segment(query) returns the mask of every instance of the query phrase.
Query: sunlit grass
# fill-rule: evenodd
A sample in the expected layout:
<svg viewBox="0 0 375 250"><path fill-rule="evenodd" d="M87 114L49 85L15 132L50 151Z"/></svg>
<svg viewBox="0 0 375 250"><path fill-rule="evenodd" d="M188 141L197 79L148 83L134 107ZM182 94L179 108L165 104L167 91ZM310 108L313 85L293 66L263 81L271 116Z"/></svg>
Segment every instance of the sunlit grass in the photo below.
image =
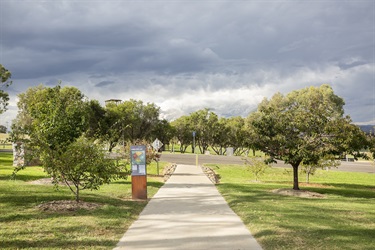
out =
<svg viewBox="0 0 375 250"><path fill-rule="evenodd" d="M218 188L234 211L239 215L261 245L266 249L373 249L375 242L375 174L339 172L321 170L311 177L309 185L300 182L301 189L317 192L324 194L325 198L321 199L313 198L304 198L276 195L271 190L281 188L292 188L292 175L286 170L278 168L269 169L261 178L261 182L256 182L250 172L243 166L234 165L230 166L216 165L210 165L222 178ZM301 175L301 180L305 177Z"/></svg>
<svg viewBox="0 0 375 250"><path fill-rule="evenodd" d="M38 210L37 206L43 203L56 200L73 200L74 196L67 187L62 186L56 191L52 185L32 185L28 182L47 177L41 167L28 167L17 174L16 180L11 180L10 176L13 170L12 163L12 153L1 153L0 154L0 241L1 249L33 248L38 249L44 248L49 249L112 249L117 243L126 230L137 217L147 203L146 201L131 201L131 177L115 181L108 185L104 185L97 191L85 190L81 192L81 199L86 202L93 202L103 205L99 208L94 210L83 210L64 212L51 212ZM163 184L160 177L148 177L148 197L151 198ZM156 172L156 164L151 164L148 168L148 173ZM158 163L161 171L167 163Z"/></svg>

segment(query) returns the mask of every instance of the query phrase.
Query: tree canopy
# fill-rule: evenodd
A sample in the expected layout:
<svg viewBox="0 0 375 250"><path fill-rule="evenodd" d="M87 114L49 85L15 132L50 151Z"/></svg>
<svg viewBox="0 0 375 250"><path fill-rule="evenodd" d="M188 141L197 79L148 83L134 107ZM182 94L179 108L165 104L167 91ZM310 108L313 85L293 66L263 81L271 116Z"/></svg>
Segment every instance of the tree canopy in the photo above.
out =
<svg viewBox="0 0 375 250"><path fill-rule="evenodd" d="M85 132L88 131L90 118L90 105L84 96L77 88L71 87L61 87L61 85L51 88L45 87L41 85L35 88L30 88L24 93L19 95L19 114L15 124L13 125L14 131L13 140L16 140L17 135L27 134L29 138L27 146L41 161L45 170L56 182L61 181L65 182L71 189L78 202L79 196L79 190L88 188L95 189L104 183L108 183L111 179L117 177L120 170L115 166L113 161L106 159L100 147L84 138ZM16 168L15 173L24 167L23 165Z"/></svg>
<svg viewBox="0 0 375 250"><path fill-rule="evenodd" d="M336 95L329 85L322 85L319 87L311 87L293 91L285 96L280 93L275 94L270 100L264 99L259 105L257 111L249 115L248 119L249 127L255 132L256 136L255 144L257 148L268 154L271 158L283 160L292 165L293 169L294 180L293 189L299 189L298 178L298 168L301 163L308 164L317 164L321 158L331 154L337 154L345 152L355 152L359 154L359 150L365 146L358 143L365 140L364 133L356 126L352 125L349 117L343 117L344 111L344 100Z"/></svg>
<svg viewBox="0 0 375 250"><path fill-rule="evenodd" d="M180 143L180 152L185 152L188 146L193 146L193 133L196 145L201 153L211 149L218 154L225 154L227 147L233 147L235 154L241 155L251 149L255 152L256 148L266 153L272 160L277 159L282 160L292 165L294 178L293 189L299 189L298 180L298 169L301 163L307 166L321 165L322 160L326 161L343 154L361 155L360 150L375 140L366 138L364 133L357 126L353 125L350 117L344 117L344 100L335 94L330 86L325 84L318 87L310 87L293 91L286 95L277 92L271 99L265 99L258 105L258 109L246 118L238 117L220 117L208 108L196 111L170 122L159 118L160 108L154 104L131 99L123 102L108 102L103 108L97 100L88 100L77 88L57 86L53 88L42 86L28 89L25 93L19 95L19 113L15 122L12 126L13 135L27 135L46 167L48 172L53 170L53 166L58 165L54 160L62 156L77 140L83 136L97 142L105 143L110 151L120 144L124 146L141 141L150 143L157 138L165 144Z"/></svg>

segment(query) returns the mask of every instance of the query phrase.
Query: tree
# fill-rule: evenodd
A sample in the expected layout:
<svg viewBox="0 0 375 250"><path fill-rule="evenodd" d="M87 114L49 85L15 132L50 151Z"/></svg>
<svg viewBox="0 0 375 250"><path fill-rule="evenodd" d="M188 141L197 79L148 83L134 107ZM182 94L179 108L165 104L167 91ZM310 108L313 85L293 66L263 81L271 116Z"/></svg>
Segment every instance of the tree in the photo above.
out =
<svg viewBox="0 0 375 250"><path fill-rule="evenodd" d="M56 181L63 181L68 185L76 196L77 201L79 198L79 190L88 188L93 189L97 189L99 185L106 183L112 178L118 176L118 171L104 157L100 152L99 148L86 140L81 138L88 129L90 109L87 101L84 96L77 88L71 87L66 87L62 88L60 84L53 88L48 88L43 86L39 86L28 90L19 96L20 100L18 106L20 109L19 116L17 120L18 124L13 124L17 131L27 133L29 140L26 146L32 150L41 161L45 171ZM15 169L15 173L24 167L20 166ZM20 132L14 135L21 135Z"/></svg>
<svg viewBox="0 0 375 250"><path fill-rule="evenodd" d="M74 194L77 202L79 201L80 191L86 189L94 190L98 189L101 185L110 183L110 181L123 177L121 174L122 168L115 164L115 162L107 157L101 147L81 136L78 140L68 145L67 149L54 162L54 168L49 171L54 180L55 184L62 181L67 185Z"/></svg>
<svg viewBox="0 0 375 250"><path fill-rule="evenodd" d="M120 141L125 142L125 134L124 130L126 126L130 123L126 120L127 116L123 115L115 103L110 103L105 106L104 123L103 129L100 130L100 139L103 141L108 143L108 152L112 152L113 149Z"/></svg>
<svg viewBox="0 0 375 250"><path fill-rule="evenodd" d="M329 85L323 85L319 87L311 87L294 91L285 96L279 93L275 94L270 100L264 99L259 105L257 111L249 115L248 120L249 126L255 133L257 137L256 142L256 147L266 153L273 159L280 159L292 165L293 169L293 189L299 190L298 175L298 168L301 163L309 165L316 164L327 155L345 152L352 152L359 156L360 150L364 145L359 143L364 137L364 133L357 127L350 123L350 117L343 117L344 112L343 108L344 100L335 94Z"/></svg>
<svg viewBox="0 0 375 250"><path fill-rule="evenodd" d="M328 155L323 158L318 160L319 161L315 164L303 164L302 162L302 173L303 171L306 175L306 183L310 183L309 182L310 175L314 175L316 171L318 168L322 169L330 167L337 167L340 165L340 161L335 159L335 156L333 155Z"/></svg>
<svg viewBox="0 0 375 250"><path fill-rule="evenodd" d="M7 127L3 125L0 125L0 133L7 133Z"/></svg>
<svg viewBox="0 0 375 250"><path fill-rule="evenodd" d="M178 142L180 143L180 152L184 154L186 150L189 145L192 145L193 141L193 136L192 134L195 128L193 127L191 117L189 116L182 116L177 119L171 122L171 125L173 129Z"/></svg>
<svg viewBox="0 0 375 250"><path fill-rule="evenodd" d="M153 140L157 138L164 144L160 150L164 150L163 149L172 139L174 135L174 130L170 123L167 120L163 119L164 120L160 120L155 126L151 135L152 139Z"/></svg>
<svg viewBox="0 0 375 250"><path fill-rule="evenodd" d="M154 130L159 123L160 108L155 105L156 104L150 103L144 104L143 102L132 99L124 102L118 106L123 113L122 114L126 116L129 120L129 126L125 127L125 133L128 138L132 141L141 140L148 140L152 139L151 136Z"/></svg>
<svg viewBox="0 0 375 250"><path fill-rule="evenodd" d="M369 145L369 149L371 156L371 157L375 164L375 135L373 134L371 134L367 136L367 140Z"/></svg>
<svg viewBox="0 0 375 250"><path fill-rule="evenodd" d="M12 82L8 80L11 78L11 72L5 68L1 63L0 65L0 76L1 80L0 85L0 114L4 113L7 109L9 99L9 95L4 89L13 83Z"/></svg>
<svg viewBox="0 0 375 250"><path fill-rule="evenodd" d="M263 175L265 172L269 167L269 165L265 163L265 159L263 158L254 157L252 158L245 157L245 165L247 166L247 170L251 172L254 176L255 177L255 181L258 181L261 175Z"/></svg>
<svg viewBox="0 0 375 250"><path fill-rule="evenodd" d="M88 104L89 107L88 112L89 119L88 122L88 129L86 132L86 137L94 139L102 137L107 131L108 129L108 124L106 120L106 109L100 105L100 103L96 100L90 100Z"/></svg>
<svg viewBox="0 0 375 250"><path fill-rule="evenodd" d="M248 134L245 128L245 121L243 117L238 116L236 117L232 117L227 119L226 127L227 127L229 131L227 135L230 146L232 146L236 155L241 155L248 149L247 146Z"/></svg>
<svg viewBox="0 0 375 250"><path fill-rule="evenodd" d="M208 148L209 146L213 144L215 129L218 125L218 116L213 112L206 108L206 109L201 110L194 112L190 114L192 124L194 128L195 129L192 131L196 131L197 137L196 135L197 140L196 140L201 153L203 154Z"/></svg>
<svg viewBox="0 0 375 250"><path fill-rule="evenodd" d="M216 126L211 128L213 131L213 139L212 144L211 146L215 153L219 155L223 155L226 151L226 148L230 145L231 141L232 138L229 136L230 132L231 131L229 126L228 125L228 120L225 118L220 118L216 124L215 123Z"/></svg>
<svg viewBox="0 0 375 250"><path fill-rule="evenodd" d="M131 100L120 103L108 103L105 108L104 118L101 131L100 135L101 139L109 144L109 152L119 143L122 142L123 144L128 141L134 142L138 140L151 140L155 129L159 129L160 122L159 118L160 110L155 104L151 103L144 104L143 102L131 99Z"/></svg>

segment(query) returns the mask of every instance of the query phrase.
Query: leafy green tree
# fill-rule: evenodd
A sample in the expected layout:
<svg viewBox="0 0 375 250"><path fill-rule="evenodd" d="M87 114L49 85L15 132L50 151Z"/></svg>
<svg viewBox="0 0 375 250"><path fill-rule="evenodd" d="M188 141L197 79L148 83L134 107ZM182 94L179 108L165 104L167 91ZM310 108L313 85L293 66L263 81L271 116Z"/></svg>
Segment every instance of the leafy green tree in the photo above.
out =
<svg viewBox="0 0 375 250"><path fill-rule="evenodd" d="M242 155L248 148L247 146L248 134L245 127L245 119L239 116L235 117L227 118L227 122L226 126L228 130L228 134L227 135L229 142L230 146L234 148L234 153L237 155Z"/></svg>
<svg viewBox="0 0 375 250"><path fill-rule="evenodd" d="M0 125L0 133L7 133L7 127L3 125Z"/></svg>
<svg viewBox="0 0 375 250"><path fill-rule="evenodd" d="M8 80L11 78L11 72L5 68L1 63L0 66L0 81L1 79L0 86L0 114L4 113L7 109L9 99L9 95L4 89L10 85L13 82Z"/></svg>
<svg viewBox="0 0 375 250"><path fill-rule="evenodd" d="M368 139L369 148L370 152L372 155L371 157L375 164L375 135L371 134L373 135L369 135L367 139Z"/></svg>
<svg viewBox="0 0 375 250"><path fill-rule="evenodd" d="M220 118L214 127L210 128L213 130L213 140L211 145L210 145L216 154L221 155L225 154L226 150L226 148L232 143L231 139L234 139L229 136L231 129L228 125L228 119L224 118Z"/></svg>
<svg viewBox="0 0 375 250"><path fill-rule="evenodd" d="M207 150L209 146L214 144L214 139L215 129L218 125L218 116L213 112L206 108L207 109L199 110L190 114L191 119L193 127L194 127L194 131L196 131L196 140L201 153L203 153Z"/></svg>
<svg viewBox="0 0 375 250"><path fill-rule="evenodd" d="M52 176L55 183L64 182L74 194L77 202L80 200L80 191L85 189L96 190L102 185L110 183L110 181L120 178L125 178L121 173L126 173L126 169L116 165L114 160L107 157L107 156L100 146L95 144L83 137L81 137L74 142L68 145L65 151L61 155L61 156L53 160L54 167L49 169L49 174Z"/></svg>
<svg viewBox="0 0 375 250"><path fill-rule="evenodd" d="M255 181L258 181L261 175L263 175L265 172L270 166L266 163L264 158L255 157L249 158L250 157L245 157L245 164L247 167L247 171L249 171L254 175L255 179Z"/></svg>
<svg viewBox="0 0 375 250"><path fill-rule="evenodd" d="M151 135L152 139L153 140L157 138L163 143L161 150L171 141L175 133L175 132L173 128L169 122L167 120L163 119L164 120L160 120L155 126Z"/></svg>
<svg viewBox="0 0 375 250"><path fill-rule="evenodd" d="M26 146L40 159L45 170L56 182L61 181L65 182L70 188L75 195L77 201L79 198L79 190L86 189L97 189L99 185L105 183L118 176L118 170L104 157L99 148L82 137L89 128L90 114L90 106L83 94L77 88L71 87L66 87L62 88L59 83L57 87L51 88L40 86L28 89L25 93L19 95L20 100L17 106L20 108L19 115L13 127L16 128L13 138L14 140L21 136L27 135L27 142ZM20 166L15 169L15 174L25 166Z"/></svg>
<svg viewBox="0 0 375 250"><path fill-rule="evenodd" d="M193 139L192 134L195 128L193 127L191 117L189 116L181 116L181 117L171 122L171 125L174 131L175 135L176 138L180 145L180 152L184 154L186 150L189 145L192 145L193 141Z"/></svg>
<svg viewBox="0 0 375 250"><path fill-rule="evenodd" d="M102 136L107 132L108 128L108 124L106 118L106 109L100 105L100 103L96 100L90 100L88 103L89 108L88 109L88 129L85 134L88 138L96 139L101 137Z"/></svg>
<svg viewBox="0 0 375 250"><path fill-rule="evenodd" d="M302 172L306 174L306 183L309 183L310 177L312 175L314 175L317 169L321 169L333 167L338 167L340 164L340 160L336 160L334 155L327 155L323 158L318 160L319 161L315 164L303 164L302 162Z"/></svg>
<svg viewBox="0 0 375 250"><path fill-rule="evenodd" d="M102 140L109 143L109 152L119 143L124 143L128 141L147 140L151 140L155 130L160 128L160 119L159 121L160 108L152 103L145 104L141 101L131 99L131 100L120 103L110 103L106 105L105 109L104 122L102 127L106 129L102 131L101 136Z"/></svg>
<svg viewBox="0 0 375 250"><path fill-rule="evenodd" d="M148 140L152 139L151 136L154 130L159 123L160 108L155 105L156 104L150 103L144 104L143 102L131 99L131 100L123 102L121 106L124 112L123 114L126 114L130 122L130 126L125 128L125 132L127 136L131 141L142 140Z"/></svg>
<svg viewBox="0 0 375 250"><path fill-rule="evenodd" d="M259 105L257 111L249 115L248 122L250 127L255 133L257 137L256 142L256 147L269 155L273 159L280 159L292 165L293 169L293 189L299 190L298 173L298 169L301 163L310 165L319 163L317 162L328 154L336 154L344 152L351 152L359 156L360 150L364 145L359 143L364 137L364 133L356 126L352 125L349 117L343 117L344 112L343 108L344 100L335 94L329 85L323 85L319 87L311 87L294 91L285 96L279 93L275 94L270 100L264 99Z"/></svg>

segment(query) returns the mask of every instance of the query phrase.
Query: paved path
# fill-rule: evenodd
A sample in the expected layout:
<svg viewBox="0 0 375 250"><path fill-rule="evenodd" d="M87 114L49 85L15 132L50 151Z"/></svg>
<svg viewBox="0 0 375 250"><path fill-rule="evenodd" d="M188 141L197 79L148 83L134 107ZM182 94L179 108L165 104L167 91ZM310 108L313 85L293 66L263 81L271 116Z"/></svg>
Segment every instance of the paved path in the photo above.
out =
<svg viewBox="0 0 375 250"><path fill-rule="evenodd" d="M122 238L115 249L156 249L160 250L171 249L181 249L185 250L192 249L198 250L221 249L229 250L248 249L255 250L261 248L240 219L231 209L215 187L203 173L200 167L188 165L178 165L174 173L165 184L150 201L140 215L139 219L135 221Z"/></svg>

